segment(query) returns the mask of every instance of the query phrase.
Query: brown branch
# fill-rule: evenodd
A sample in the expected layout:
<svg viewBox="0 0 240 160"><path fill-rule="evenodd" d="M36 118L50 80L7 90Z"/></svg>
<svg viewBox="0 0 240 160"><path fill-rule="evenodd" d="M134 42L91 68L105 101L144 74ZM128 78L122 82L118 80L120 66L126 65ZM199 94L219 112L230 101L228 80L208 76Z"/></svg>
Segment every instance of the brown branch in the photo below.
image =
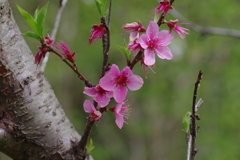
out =
<svg viewBox="0 0 240 160"><path fill-rule="evenodd" d="M143 57L143 52L141 51L140 50L136 56L135 56L134 60L130 63L129 63L128 67L129 66L131 70L132 70L136 63L142 59Z"/></svg>
<svg viewBox="0 0 240 160"><path fill-rule="evenodd" d="M78 69L77 65L74 63L69 62L68 60L64 59L62 55L59 53L58 52L54 47L48 46L47 46L50 50L50 51L54 53L61 58L63 62L67 64L78 76L80 80L84 81L86 86L89 87L93 87L93 86L81 73Z"/></svg>
<svg viewBox="0 0 240 160"><path fill-rule="evenodd" d="M202 74L203 74L201 70L200 70L198 74L198 76L195 82L195 86L193 95L192 108L191 122L190 127L190 132L192 137L191 148L191 160L194 160L195 156L198 151L196 148L196 141L198 128L196 124L196 120L199 120L200 119L198 115L196 113L196 105L197 91L200 86L200 82L202 78Z"/></svg>
<svg viewBox="0 0 240 160"><path fill-rule="evenodd" d="M77 149L78 154L76 154L81 156L77 157L81 160L85 160L86 156L87 147L86 149L87 142L89 138L91 130L95 122L96 121L90 121L90 122L86 124L86 126L84 130L84 132L78 145L78 151Z"/></svg>
<svg viewBox="0 0 240 160"><path fill-rule="evenodd" d="M101 23L104 27L106 31L106 32L102 37L103 55L103 59L102 70L100 78L104 76L106 71L109 69L108 64L108 60L110 44L110 29L109 29L111 13L112 0L110 0L108 17L108 21L106 24L106 20L105 17L101 17ZM78 155L81 155L78 157L80 160L84 160L86 157L86 153L87 149L86 147L88 139L89 139L90 133L95 122L96 121L92 121L88 122L84 130L84 132L79 143L78 144ZM94 100L94 105L96 109L97 105L97 104ZM106 110L103 110L100 112L104 112Z"/></svg>
<svg viewBox="0 0 240 160"><path fill-rule="evenodd" d="M190 28L195 31L203 35L213 34L226 36L230 36L238 38L240 38L240 30L230 29L214 27L203 27L189 20L183 16L177 11L176 10L172 10L171 9L170 14L173 16L181 21L181 22L188 23L188 28Z"/></svg>
<svg viewBox="0 0 240 160"><path fill-rule="evenodd" d="M108 64L109 49L110 47L110 32L109 27L106 23L105 17L102 17L101 20L101 22L104 27L106 31L106 34L103 34L102 38L103 52L103 59L102 70L100 78L104 76L106 71L109 69Z"/></svg>

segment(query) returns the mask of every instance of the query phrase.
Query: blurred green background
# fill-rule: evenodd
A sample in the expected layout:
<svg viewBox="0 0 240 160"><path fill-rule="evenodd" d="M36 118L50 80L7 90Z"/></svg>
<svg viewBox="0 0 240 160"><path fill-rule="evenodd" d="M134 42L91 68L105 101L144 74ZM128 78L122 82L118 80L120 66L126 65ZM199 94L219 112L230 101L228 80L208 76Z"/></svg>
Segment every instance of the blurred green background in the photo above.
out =
<svg viewBox="0 0 240 160"><path fill-rule="evenodd" d="M197 148L201 150L196 154L196 160L217 160L221 159L240 160L240 131L239 127L240 97L240 43L239 38L215 35L202 35L192 30L184 41L175 34L175 38L170 46L174 56L172 61L157 59L154 69L157 75L148 70L147 78L143 78L145 83L139 91L129 92L128 97L132 109L130 118L121 130L116 127L114 114L106 113L93 129L91 135L95 148L91 153L96 160L179 160L186 159L186 149L185 134L182 130L182 117L186 112L191 110L192 97L195 80L199 70L203 71L204 75L197 98L203 98L204 102L198 112L201 118L198 122L200 128L197 139ZM102 54L101 41L97 41L92 47L87 44L92 24L100 24L98 13L93 0L68 1L63 13L56 41L63 40L70 46L71 50L76 52L76 61L82 73L95 85L98 81L102 60ZM90 98L83 94L84 83L56 56L52 54L46 69L45 74L70 120L81 135L83 131L87 115L83 110L82 104L85 99ZM173 5L183 16L203 27L219 27L231 29L240 29L240 16L239 12L240 0L214 0L208 1L176 0ZM111 28L111 45L109 62L117 64L121 69L126 65L124 57L114 46L122 45L125 38L128 42L128 34L123 33L122 24L139 21L146 27L153 16L152 9L158 6L157 0L146 1L132 0L113 1ZM9 0L13 9L14 17L23 33L30 29L17 10L16 3L32 14L38 6L42 7L48 0L23 1ZM58 7L59 0L50 0L45 29L51 29ZM39 43L34 39L25 38L34 55L38 52ZM144 77L143 68L138 63L133 70L134 74ZM9 160L6 156L0 154L0 160ZM169 13L165 20L175 19ZM111 102L110 106L115 105Z"/></svg>

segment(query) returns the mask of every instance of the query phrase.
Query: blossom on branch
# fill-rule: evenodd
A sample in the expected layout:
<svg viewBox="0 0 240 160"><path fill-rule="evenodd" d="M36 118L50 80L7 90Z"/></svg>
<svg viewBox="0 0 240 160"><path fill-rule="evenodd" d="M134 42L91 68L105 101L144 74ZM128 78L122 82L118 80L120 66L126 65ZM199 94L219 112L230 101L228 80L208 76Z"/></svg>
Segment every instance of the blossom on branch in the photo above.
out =
<svg viewBox="0 0 240 160"><path fill-rule="evenodd" d="M115 122L117 126L121 129L122 128L124 123L126 123L125 119L123 118L128 118L129 116L130 109L129 108L128 109L129 105L124 103L124 102L120 103L117 103L116 106L109 108L110 111L114 112L114 114L116 118Z"/></svg>
<svg viewBox="0 0 240 160"><path fill-rule="evenodd" d="M135 42L139 43L144 50L144 63L149 66L155 64L155 57L154 53L155 51L159 58L164 59L170 60L173 56L170 49L167 47L171 42L173 38L173 34L166 30L165 30L158 32L159 28L156 22L152 21L151 20L147 29L146 34L142 34L139 39Z"/></svg>
<svg viewBox="0 0 240 160"><path fill-rule="evenodd" d="M53 46L54 39L51 39L48 33L43 40L42 38L42 42L46 44L51 46L52 44Z"/></svg>
<svg viewBox="0 0 240 160"><path fill-rule="evenodd" d="M127 47L127 49L131 51L133 53L137 53L141 50L143 49L140 44L135 41L137 40L135 40L132 42L130 41Z"/></svg>
<svg viewBox="0 0 240 160"><path fill-rule="evenodd" d="M51 46L55 47L53 43L54 41L55 40L51 39L49 35L46 35L45 38L41 39L42 46L38 47L40 50L36 55L35 58L35 64L39 65L41 61L41 59L45 57L45 56L48 51L48 50L47 46Z"/></svg>
<svg viewBox="0 0 240 160"><path fill-rule="evenodd" d="M154 65L149 66L144 63L144 58L142 58L140 62L140 63L143 67L145 77L147 78L147 73L146 68L149 68L155 75L156 73L152 68Z"/></svg>
<svg viewBox="0 0 240 160"><path fill-rule="evenodd" d="M111 67L111 68L105 75L105 76L100 79L99 85L105 90L109 91L113 91L113 96L116 102L118 103L122 103L126 98L127 92L128 92L127 87L132 91L140 89L143 84L144 83L142 78L140 76L136 75L134 75L129 67L125 67L120 73L120 71L117 65L113 64Z"/></svg>
<svg viewBox="0 0 240 160"><path fill-rule="evenodd" d="M75 61L74 54L75 56L75 52L71 53L69 49L69 48L65 42L61 41L57 46L57 47L62 49L62 51L64 51L59 53L63 56L63 59L66 59L70 61L70 62L74 62Z"/></svg>
<svg viewBox="0 0 240 160"><path fill-rule="evenodd" d="M89 44L92 45L94 43L95 39L99 39L103 36L102 35L106 33L106 30L102 24L98 25L92 25L91 28L94 29L90 31L91 33L89 40Z"/></svg>
<svg viewBox="0 0 240 160"><path fill-rule="evenodd" d="M84 91L83 93L91 97L98 103L99 107L103 108L104 107L108 105L110 101L110 100L113 96L113 92L111 91L107 91L103 89L98 85L94 87L86 87L85 86Z"/></svg>
<svg viewBox="0 0 240 160"><path fill-rule="evenodd" d="M41 61L41 59L45 57L46 53L48 52L48 48L44 46L39 46L41 47L37 47L41 50L36 54L35 59L35 64L39 65Z"/></svg>
<svg viewBox="0 0 240 160"><path fill-rule="evenodd" d="M159 15L162 11L164 16L165 14L166 16L166 12L167 13L172 9L173 9L171 6L169 1L163 1L159 3L161 4L157 7L153 9L155 10L152 10L155 12L155 16Z"/></svg>
<svg viewBox="0 0 240 160"><path fill-rule="evenodd" d="M84 109L85 112L90 114L89 119L90 117L90 121L97 121L101 118L102 114L100 111L96 110L96 109L90 100L85 100L83 105Z"/></svg>
<svg viewBox="0 0 240 160"><path fill-rule="evenodd" d="M136 22L130 23L125 24L122 28L129 30L131 31L127 31L125 32L130 32L130 39L134 39L139 37L139 33L141 32L145 32L146 30L142 25L140 21Z"/></svg>
<svg viewBox="0 0 240 160"><path fill-rule="evenodd" d="M189 29L181 27L175 24L178 22L178 18L177 20L171 20L168 22L166 22L170 30L170 33L173 29L183 40L185 38L185 34L189 34L189 33L185 31L189 31ZM182 24L181 22L180 24Z"/></svg>

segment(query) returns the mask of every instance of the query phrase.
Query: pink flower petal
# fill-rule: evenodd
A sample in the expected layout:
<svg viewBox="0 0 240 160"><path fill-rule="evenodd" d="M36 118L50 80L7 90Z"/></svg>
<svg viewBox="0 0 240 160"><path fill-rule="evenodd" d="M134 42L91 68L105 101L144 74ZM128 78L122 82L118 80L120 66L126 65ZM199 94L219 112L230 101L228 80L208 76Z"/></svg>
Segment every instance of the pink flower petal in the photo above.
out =
<svg viewBox="0 0 240 160"><path fill-rule="evenodd" d="M139 32L130 32L130 39L135 39L139 37Z"/></svg>
<svg viewBox="0 0 240 160"><path fill-rule="evenodd" d="M114 96L115 101L118 103L122 103L126 98L127 93L128 91L126 87L124 86L119 86L115 88L113 98Z"/></svg>
<svg viewBox="0 0 240 160"><path fill-rule="evenodd" d="M106 94L106 97L111 98L113 97L113 92L112 91L108 91L104 94Z"/></svg>
<svg viewBox="0 0 240 160"><path fill-rule="evenodd" d="M122 71L121 74L122 76L129 77L133 75L132 72L132 71L129 67L125 67Z"/></svg>
<svg viewBox="0 0 240 160"><path fill-rule="evenodd" d="M160 46L163 46L164 47L170 44L172 41L174 37L172 33L171 33L167 30L163 30L158 33L159 42L158 42Z"/></svg>
<svg viewBox="0 0 240 160"><path fill-rule="evenodd" d="M92 114L92 117L90 117L92 121L93 120L97 121L101 118L102 114L100 111L99 111L95 110Z"/></svg>
<svg viewBox="0 0 240 160"><path fill-rule="evenodd" d="M96 97L93 99L97 102L98 102L99 107L103 108L104 107L108 105L110 101L110 98L107 97L103 95L100 95Z"/></svg>
<svg viewBox="0 0 240 160"><path fill-rule="evenodd" d="M132 75L132 76L128 78L128 82L127 85L129 89L133 91L136 90L140 89L142 87L143 83L144 83L142 78L140 76L136 75Z"/></svg>
<svg viewBox="0 0 240 160"><path fill-rule="evenodd" d="M155 64L155 55L153 51L154 50L146 49L144 52L144 63L149 66L151 66L151 65Z"/></svg>
<svg viewBox="0 0 240 160"><path fill-rule="evenodd" d="M116 78L111 75L107 73L106 74L106 75L100 79L99 83L100 87L102 87L104 90L111 91L115 88L116 83L114 79L114 78Z"/></svg>
<svg viewBox="0 0 240 160"><path fill-rule="evenodd" d="M83 93L91 97L96 97L97 96L97 92L95 88L96 87L90 87L92 88L88 87L86 87L85 86L84 91Z"/></svg>
<svg viewBox="0 0 240 160"><path fill-rule="evenodd" d="M90 100L85 100L83 105L84 109L85 112L90 113L94 112L96 110L94 106Z"/></svg>
<svg viewBox="0 0 240 160"><path fill-rule="evenodd" d="M115 107L114 108L114 112L119 113L121 111L122 105L123 104L125 103L123 102L121 103L117 103Z"/></svg>
<svg viewBox="0 0 240 160"><path fill-rule="evenodd" d="M157 49L155 50L159 58L164 59L165 59L169 60L173 58L173 56L170 49L167 47L157 47L159 48L155 48Z"/></svg>
<svg viewBox="0 0 240 160"><path fill-rule="evenodd" d="M115 112L114 114L116 118L115 123L116 121L116 125L121 129L122 128L124 123L124 119L123 115L120 114Z"/></svg>
<svg viewBox="0 0 240 160"><path fill-rule="evenodd" d="M148 39L153 40L156 36L157 38L159 28L156 22L152 21L150 21L147 29L146 32Z"/></svg>
<svg viewBox="0 0 240 160"><path fill-rule="evenodd" d="M136 43L139 43L143 49L147 49L148 47L148 42L149 44L148 39L146 34L142 34L143 35L139 36L141 37L136 40Z"/></svg>
<svg viewBox="0 0 240 160"><path fill-rule="evenodd" d="M120 75L120 71L117 65L113 64L112 65L110 69L106 74L108 74L114 77L118 77L116 76Z"/></svg>

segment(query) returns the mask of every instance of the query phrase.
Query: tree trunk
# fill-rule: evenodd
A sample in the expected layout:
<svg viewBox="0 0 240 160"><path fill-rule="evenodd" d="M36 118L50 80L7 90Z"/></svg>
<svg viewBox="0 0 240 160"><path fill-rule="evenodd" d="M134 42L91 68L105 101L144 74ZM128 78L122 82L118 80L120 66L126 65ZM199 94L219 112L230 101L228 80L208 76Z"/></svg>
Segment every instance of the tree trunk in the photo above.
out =
<svg viewBox="0 0 240 160"><path fill-rule="evenodd" d="M60 160L64 159L71 160L77 159L76 145L79 141L81 137L76 131L68 119L43 73L40 72L38 68L34 63L34 58L31 52L21 34L18 27L13 18L10 6L7 0L0 0L0 150L15 160L36 160L40 159L55 160Z"/></svg>

